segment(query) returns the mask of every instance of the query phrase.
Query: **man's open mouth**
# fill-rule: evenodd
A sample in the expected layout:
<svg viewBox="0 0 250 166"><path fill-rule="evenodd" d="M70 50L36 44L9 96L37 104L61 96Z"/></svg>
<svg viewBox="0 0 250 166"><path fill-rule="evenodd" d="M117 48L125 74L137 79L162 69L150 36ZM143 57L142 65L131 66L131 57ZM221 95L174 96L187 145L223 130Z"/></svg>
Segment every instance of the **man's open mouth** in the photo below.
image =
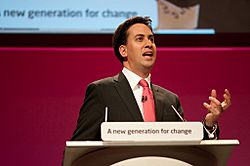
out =
<svg viewBox="0 0 250 166"><path fill-rule="evenodd" d="M153 56L153 52L146 52L142 55L145 56L151 56L149 57Z"/></svg>

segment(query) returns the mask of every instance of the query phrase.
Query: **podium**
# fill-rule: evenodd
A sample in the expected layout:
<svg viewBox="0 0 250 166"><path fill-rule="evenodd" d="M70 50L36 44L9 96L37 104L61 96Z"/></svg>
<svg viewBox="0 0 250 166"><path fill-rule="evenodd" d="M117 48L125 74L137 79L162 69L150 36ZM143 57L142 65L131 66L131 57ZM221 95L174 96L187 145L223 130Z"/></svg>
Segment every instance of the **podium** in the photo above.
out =
<svg viewBox="0 0 250 166"><path fill-rule="evenodd" d="M106 166L136 166L140 165L147 166L152 166L156 165L158 166L169 165L188 166L192 165L215 166L226 166L227 161L230 156L233 147L239 145L239 140L201 140L203 141L195 142L190 141L182 142L178 141L178 142L169 141L165 142L147 142L143 141L133 142L132 141L128 142L114 141L115 142L91 141L67 141L66 144L64 158L63 162L63 166L95 166L99 165Z"/></svg>

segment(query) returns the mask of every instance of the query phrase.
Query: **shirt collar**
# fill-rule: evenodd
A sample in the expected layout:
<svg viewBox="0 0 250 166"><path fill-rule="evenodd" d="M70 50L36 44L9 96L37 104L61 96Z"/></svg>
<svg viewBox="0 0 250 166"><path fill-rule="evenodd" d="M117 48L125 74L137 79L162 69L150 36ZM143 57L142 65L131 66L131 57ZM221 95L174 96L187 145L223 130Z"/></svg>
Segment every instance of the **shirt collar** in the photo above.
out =
<svg viewBox="0 0 250 166"><path fill-rule="evenodd" d="M132 90L136 90L134 89L138 88L138 84L141 79L145 79L148 83L150 88L151 88L151 74L148 74L150 75L146 78L142 78L136 74L125 67L124 67L122 71L125 76L127 79L130 85Z"/></svg>

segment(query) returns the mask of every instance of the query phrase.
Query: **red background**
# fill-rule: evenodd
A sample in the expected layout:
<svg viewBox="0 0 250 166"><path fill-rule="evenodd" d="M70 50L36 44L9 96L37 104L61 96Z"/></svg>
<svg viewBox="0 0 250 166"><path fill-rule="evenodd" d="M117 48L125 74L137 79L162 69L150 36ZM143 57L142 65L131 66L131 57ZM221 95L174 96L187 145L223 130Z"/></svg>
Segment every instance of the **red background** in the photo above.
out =
<svg viewBox="0 0 250 166"><path fill-rule="evenodd" d="M66 140L70 138L75 127L80 107L83 100L87 84L97 79L117 74L121 70L122 66L115 57L111 48L15 48L2 48L0 50L0 74L1 78L0 87L1 114L0 118L1 134L0 140L1 144L0 159L1 157L1 165L21 165L52 166L61 165L62 156ZM164 48L158 48L158 57L156 65L152 73L153 82L162 86L178 94L185 111L185 118L191 121L196 120L202 120L206 112L202 106L202 102L208 101L208 97L212 88L217 90L221 99L224 88L228 88L232 94L232 98L233 103L229 110L224 113L220 120L221 134L221 139L239 139L240 145L234 149L229 161L228 165L232 166L237 165L243 166L248 164L250 141L250 133L248 129L250 110L250 91L249 87L250 83L249 73L250 65L250 48L236 48L232 47L220 48L212 47L214 48Z"/></svg>

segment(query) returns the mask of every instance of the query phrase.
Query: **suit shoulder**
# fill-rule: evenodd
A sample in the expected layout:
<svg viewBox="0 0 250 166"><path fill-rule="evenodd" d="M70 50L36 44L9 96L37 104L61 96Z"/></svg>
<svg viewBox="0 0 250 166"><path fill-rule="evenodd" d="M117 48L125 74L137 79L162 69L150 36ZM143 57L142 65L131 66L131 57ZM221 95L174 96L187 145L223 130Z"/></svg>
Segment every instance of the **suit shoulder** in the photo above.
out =
<svg viewBox="0 0 250 166"><path fill-rule="evenodd" d="M111 76L113 77L108 77L97 80L90 83L89 85L103 86L112 84L114 81L116 76Z"/></svg>
<svg viewBox="0 0 250 166"><path fill-rule="evenodd" d="M153 84L153 86L155 90L165 94L169 96L178 97L178 95L173 92L162 87L158 85Z"/></svg>

